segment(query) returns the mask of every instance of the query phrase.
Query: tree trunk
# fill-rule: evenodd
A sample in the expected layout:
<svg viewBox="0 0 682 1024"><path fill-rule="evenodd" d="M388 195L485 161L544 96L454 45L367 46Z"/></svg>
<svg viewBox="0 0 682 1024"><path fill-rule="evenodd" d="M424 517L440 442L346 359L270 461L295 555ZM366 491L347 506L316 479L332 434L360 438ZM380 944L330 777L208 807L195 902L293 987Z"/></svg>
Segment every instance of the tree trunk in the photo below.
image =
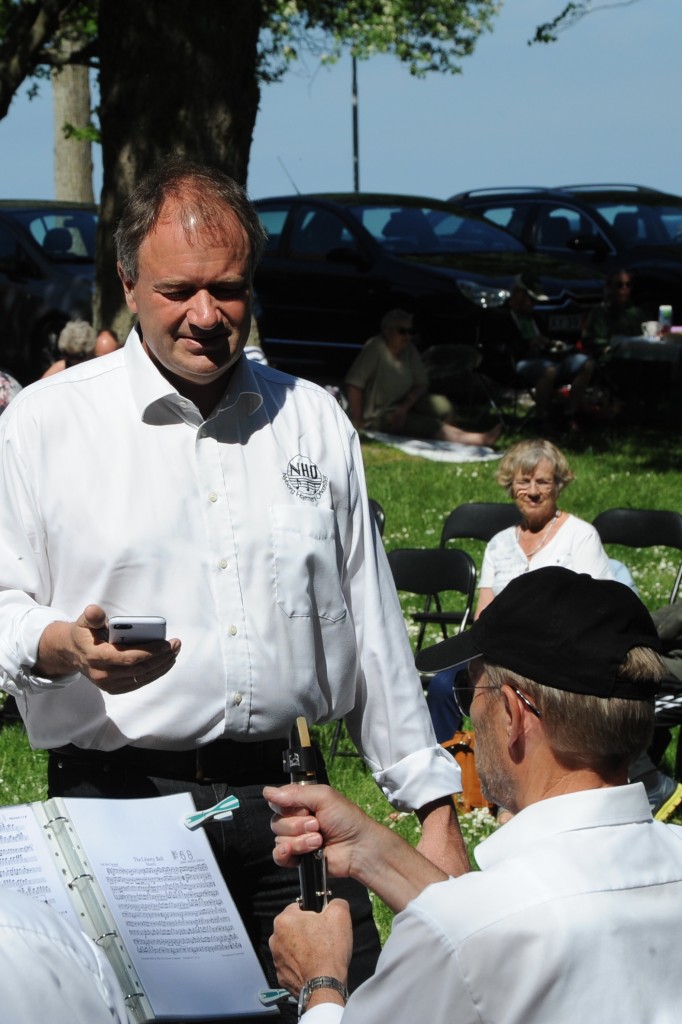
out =
<svg viewBox="0 0 682 1024"><path fill-rule="evenodd" d="M260 0L167 0L162 4L127 0L99 0L100 77L103 184L97 252L97 293L95 322L98 327L113 327L124 336L130 323L116 271L113 233L125 200L143 174L172 153L222 169L244 184L258 105L257 46L262 16Z"/></svg>
<svg viewBox="0 0 682 1024"><path fill-rule="evenodd" d="M82 130L89 126L91 117L89 74L87 67L72 65L66 65L51 72L55 137L54 148L54 167L55 199L67 201L94 202L92 178L92 167L91 141L67 134L67 126ZM66 57L74 47L74 43L63 39L61 49Z"/></svg>

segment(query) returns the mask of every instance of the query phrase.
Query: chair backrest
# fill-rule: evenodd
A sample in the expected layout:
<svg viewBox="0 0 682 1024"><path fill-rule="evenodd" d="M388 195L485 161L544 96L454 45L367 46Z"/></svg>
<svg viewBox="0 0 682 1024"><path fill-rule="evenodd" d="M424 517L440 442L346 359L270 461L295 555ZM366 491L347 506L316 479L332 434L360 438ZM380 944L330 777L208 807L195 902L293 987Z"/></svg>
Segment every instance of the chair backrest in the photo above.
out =
<svg viewBox="0 0 682 1024"><path fill-rule="evenodd" d="M380 536L383 536L385 525L385 511L381 504L376 499L370 498L368 499L370 508L374 516L379 532Z"/></svg>
<svg viewBox="0 0 682 1024"><path fill-rule="evenodd" d="M427 623L432 622L440 625L444 636L447 635L446 624L457 624L460 630L465 627L472 613L476 584L476 569L474 561L468 553L459 549L445 549L439 548L413 549L394 549L388 553L388 560L397 590L426 597L424 612L413 617L421 623L416 647L417 651L421 648ZM463 595L463 607L455 613L449 613L443 610L443 596L451 591ZM436 612L430 612L431 604L435 604Z"/></svg>
<svg viewBox="0 0 682 1024"><path fill-rule="evenodd" d="M461 505L452 510L446 518L442 529L440 543L442 548L452 539L474 539L488 541L502 530L521 522L521 514L514 503L475 502Z"/></svg>
<svg viewBox="0 0 682 1024"><path fill-rule="evenodd" d="M676 549L682 552L682 514L674 511L621 508L607 510L599 514L593 521L593 525L599 534L602 544L616 544L636 548L660 546ZM671 591L669 600L672 604L676 599L682 580L682 564L681 564Z"/></svg>

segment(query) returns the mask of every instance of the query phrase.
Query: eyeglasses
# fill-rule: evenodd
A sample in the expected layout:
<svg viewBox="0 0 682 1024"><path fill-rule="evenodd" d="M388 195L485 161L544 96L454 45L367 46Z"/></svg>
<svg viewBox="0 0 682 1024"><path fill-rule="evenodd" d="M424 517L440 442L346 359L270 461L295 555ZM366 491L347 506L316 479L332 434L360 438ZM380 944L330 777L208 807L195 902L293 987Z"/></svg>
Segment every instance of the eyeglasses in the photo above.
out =
<svg viewBox="0 0 682 1024"><path fill-rule="evenodd" d="M513 487L519 491L526 491L530 489L533 484L535 484L536 488L541 491L551 491L555 485L555 480L520 478L513 480Z"/></svg>
<svg viewBox="0 0 682 1024"><path fill-rule="evenodd" d="M502 687L487 685L472 685L468 669L464 669L457 673L454 683L454 698L458 708L463 716L470 717L471 706L476 695L485 690L498 690ZM508 685L530 711L538 718L542 717L540 710L529 700L523 692L509 683Z"/></svg>

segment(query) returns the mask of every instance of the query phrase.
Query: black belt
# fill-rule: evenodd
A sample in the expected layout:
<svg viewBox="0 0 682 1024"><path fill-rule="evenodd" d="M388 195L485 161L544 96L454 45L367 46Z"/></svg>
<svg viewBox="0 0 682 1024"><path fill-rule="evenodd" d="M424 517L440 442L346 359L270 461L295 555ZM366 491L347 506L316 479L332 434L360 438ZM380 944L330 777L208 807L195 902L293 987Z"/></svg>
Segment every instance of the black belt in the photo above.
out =
<svg viewBox="0 0 682 1024"><path fill-rule="evenodd" d="M215 782L239 784L274 782L284 784L283 753L289 744L285 738L247 743L221 738L203 746L183 751L174 751L128 746L109 751L80 748L72 744L54 749L50 752L58 758L63 757L104 771L125 770L148 776L178 781L206 783Z"/></svg>

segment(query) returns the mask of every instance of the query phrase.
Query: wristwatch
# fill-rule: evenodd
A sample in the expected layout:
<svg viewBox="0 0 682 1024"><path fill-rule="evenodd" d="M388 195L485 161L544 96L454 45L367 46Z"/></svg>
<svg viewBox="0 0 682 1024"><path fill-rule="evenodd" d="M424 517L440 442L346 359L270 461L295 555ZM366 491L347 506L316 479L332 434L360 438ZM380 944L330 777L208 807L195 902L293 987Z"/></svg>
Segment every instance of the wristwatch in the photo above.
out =
<svg viewBox="0 0 682 1024"><path fill-rule="evenodd" d="M319 976L305 981L300 991L298 1003L298 1018L299 1022L306 1010L312 994L315 990L323 988L329 988L335 990L342 996L344 1003L348 1001L349 995L347 987L336 978L329 976Z"/></svg>

